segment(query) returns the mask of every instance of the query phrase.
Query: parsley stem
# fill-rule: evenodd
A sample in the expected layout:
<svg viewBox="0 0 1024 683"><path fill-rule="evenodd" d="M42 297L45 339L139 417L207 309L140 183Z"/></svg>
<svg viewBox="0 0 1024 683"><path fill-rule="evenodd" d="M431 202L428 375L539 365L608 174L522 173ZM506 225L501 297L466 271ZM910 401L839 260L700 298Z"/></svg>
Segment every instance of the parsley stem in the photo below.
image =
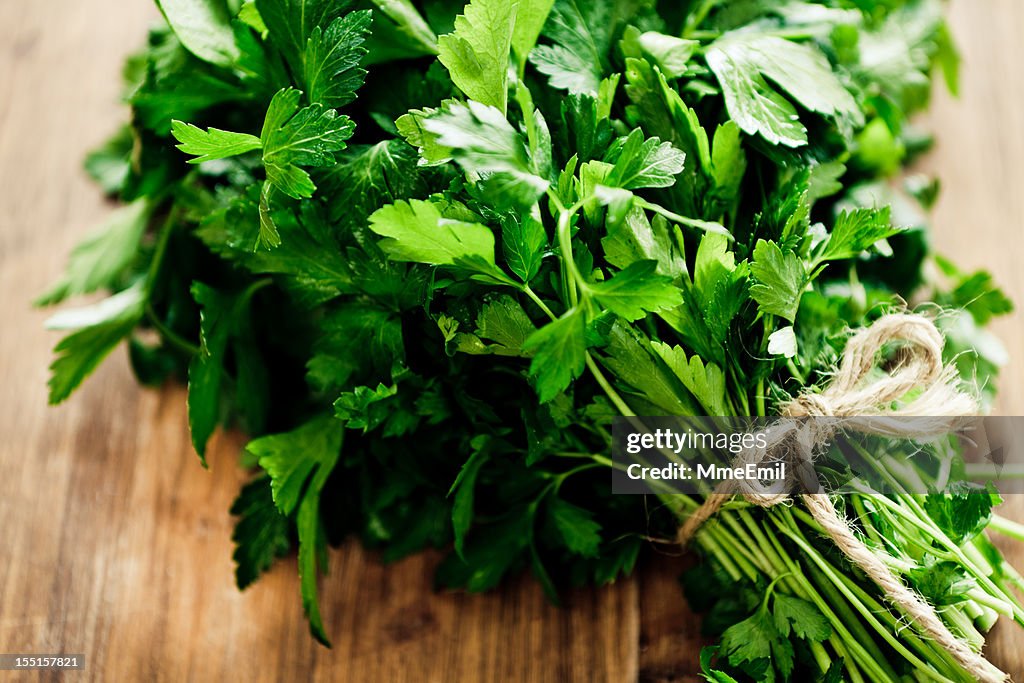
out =
<svg viewBox="0 0 1024 683"><path fill-rule="evenodd" d="M240 308L245 306L258 291L272 284L272 278L264 277L253 282L246 288L240 296L236 306Z"/></svg>
<svg viewBox="0 0 1024 683"><path fill-rule="evenodd" d="M147 318L164 340L188 355L193 356L198 355L201 351L200 347L192 343L174 331L163 322L157 314L151 303L147 302L145 306L145 313Z"/></svg>
<svg viewBox="0 0 1024 683"><path fill-rule="evenodd" d="M560 457L590 459L597 463L610 468L614 468L618 467L612 460L600 454L590 453L556 452L551 454Z"/></svg>
<svg viewBox="0 0 1024 683"><path fill-rule="evenodd" d="M624 417L636 417L636 415L611 385L589 352L585 352L585 359L588 368L608 397Z"/></svg>
<svg viewBox="0 0 1024 683"><path fill-rule="evenodd" d="M602 463L596 462L590 462L579 466L557 475L551 484L553 491L557 492L564 481L571 476L578 473L597 468L604 468L607 466Z"/></svg>
<svg viewBox="0 0 1024 683"><path fill-rule="evenodd" d="M158 232L154 250L145 279L145 295L146 302L144 310L146 317L166 342L177 348L188 355L193 356L200 354L200 348L177 333L164 323L157 314L152 303L152 296L164 262L171 235L178 219L178 212L173 208L167 215Z"/></svg>
<svg viewBox="0 0 1024 683"><path fill-rule="evenodd" d="M851 496L851 502L858 518L867 536L873 540L879 547L885 547L886 543L873 524L867 523L871 519L866 509L860 496Z"/></svg>
<svg viewBox="0 0 1024 683"><path fill-rule="evenodd" d="M855 618L842 600L824 601L820 595L820 588L815 588L797 562L791 559L782 547L770 526L759 525L749 511L742 510L737 513L743 520L753 538L749 543L756 543L761 549L769 563L764 570L766 574L773 575L784 573L789 578L786 582L796 596L814 603L844 640L852 640L850 634L842 634L842 630L849 626L858 631L856 637L869 648L872 640L859 621ZM832 606L840 607L843 613L838 615L833 612Z"/></svg>
<svg viewBox="0 0 1024 683"><path fill-rule="evenodd" d="M570 307L575 307L579 301L579 295L577 289L578 284L583 283L583 278L575 262L571 242L571 224L572 214L569 210L563 209L559 211L556 232L563 263L565 285L569 299Z"/></svg>
<svg viewBox="0 0 1024 683"><path fill-rule="evenodd" d="M1003 560L999 568L1000 572L1010 584L1019 591L1024 592L1024 578L1020 574L1010 563ZM983 536L979 536L974 539L975 546L982 542L989 543L987 537ZM1004 585L1004 592L1009 592ZM974 549L981 551L978 547Z"/></svg>
<svg viewBox="0 0 1024 683"><path fill-rule="evenodd" d="M787 369L789 370L793 378L794 378L799 382L801 386L806 386L806 380L795 364L792 358L788 358L786 362Z"/></svg>
<svg viewBox="0 0 1024 683"><path fill-rule="evenodd" d="M557 319L557 317L541 298L536 294L528 284L524 284L522 287L522 291L553 321Z"/></svg>
<svg viewBox="0 0 1024 683"><path fill-rule="evenodd" d="M724 515L723 520L731 529L733 534L739 542L739 546L745 549L750 556L756 550L755 562L760 572L769 575L774 574L777 568L771 558L764 552L764 548L751 537L740 523L743 515L750 515L746 510L740 510L734 514Z"/></svg>
<svg viewBox="0 0 1024 683"><path fill-rule="evenodd" d="M736 562L742 559L737 553L732 552L733 548L723 548L722 542L729 543L729 535L720 532L721 527L713 526L701 531L700 544L704 550L711 553L734 582L739 582L746 576L749 581L756 581L757 573L752 566L749 572L746 566L743 571L737 566Z"/></svg>
<svg viewBox="0 0 1024 683"><path fill-rule="evenodd" d="M997 594L1003 597L1012 605L1014 619L1019 623L1024 624L1024 610L1016 600L1004 590L1000 589L991 579L989 573L983 569L982 564L987 565L981 557L974 558L968 557L968 553L973 555L977 552L973 545L962 547L953 542L946 533L933 523L924 508L920 506L914 497L910 495L905 495L900 497L909 506L910 513L899 507L899 514L909 520L920 517L919 522L930 521L932 538L936 540L941 546L945 546L977 581L980 586L992 594Z"/></svg>
<svg viewBox="0 0 1024 683"><path fill-rule="evenodd" d="M876 496L875 501L897 515L906 523L920 531L927 540L930 547L936 541L939 548L943 548L962 564L965 570L975 578L980 586L992 594L1000 596L1012 605L1014 620L1024 625L1024 609L1018 601L1004 589L996 585L990 576L992 569L984 558L973 545L959 546L937 525L919 502L915 495L904 494L897 496L897 502L885 496ZM877 471L891 483L898 490L906 490L887 468L876 467ZM861 445L853 443L853 447L863 455L868 462L874 461Z"/></svg>
<svg viewBox="0 0 1024 683"><path fill-rule="evenodd" d="M682 37L687 38L694 38L695 34L707 32L696 31L697 27L704 22L711 10L718 6L721 0L704 0L699 7L698 7L687 17L686 24Z"/></svg>
<svg viewBox="0 0 1024 683"><path fill-rule="evenodd" d="M989 523L988 528L1005 535L1018 541L1024 542L1024 526L1018 523L996 514L993 514Z"/></svg>
<svg viewBox="0 0 1024 683"><path fill-rule="evenodd" d="M672 211L662 206L652 202L635 197L634 201L640 206L651 210L669 220L679 224L706 232L720 234L728 238L729 241L734 241L734 237L724 226L717 222L698 219L687 217Z"/></svg>
<svg viewBox="0 0 1024 683"><path fill-rule="evenodd" d="M159 276L166 253L172 231L177 221L178 213L175 209L171 209L160 228L154 251L146 277L145 288L145 299L150 299L157 280Z"/></svg>
<svg viewBox="0 0 1024 683"><path fill-rule="evenodd" d="M867 595L858 596L852 587L844 581L844 575L833 568L823 556L799 533L794 519L783 510L781 516L773 518L780 531L796 543L807 557L817 566L861 616L888 644L924 674L937 681L947 681L947 677L940 675L922 661L913 653L881 623L873 610L868 608L859 598ZM881 616L895 620L890 611L878 605L877 610ZM882 673L880 680L895 680L895 674L891 671ZM782 518L787 518L787 524L782 523Z"/></svg>
<svg viewBox="0 0 1024 683"><path fill-rule="evenodd" d="M823 674L827 672L831 664L831 660L828 654L825 650L821 642L810 640L809 645L813 656L818 666L820 672Z"/></svg>
<svg viewBox="0 0 1024 683"><path fill-rule="evenodd" d="M845 646L841 640L831 638L830 643L838 656L843 660L850 683L864 683L864 679L857 667L855 658L849 655Z"/></svg>

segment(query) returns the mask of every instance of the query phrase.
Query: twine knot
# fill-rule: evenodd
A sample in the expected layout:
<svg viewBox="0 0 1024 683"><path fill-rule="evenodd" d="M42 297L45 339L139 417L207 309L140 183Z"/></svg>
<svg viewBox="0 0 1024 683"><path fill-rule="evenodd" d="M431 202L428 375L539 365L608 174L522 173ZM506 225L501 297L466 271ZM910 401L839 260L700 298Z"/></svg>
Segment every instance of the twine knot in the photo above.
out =
<svg viewBox="0 0 1024 683"><path fill-rule="evenodd" d="M767 485L757 481L727 481L720 484L678 530L678 541L685 546L732 495L742 495L746 501L765 508L791 501L789 490L798 482L802 489L801 499L811 515L847 558L875 582L887 596L926 633L951 654L963 668L984 683L998 683L1009 678L949 630L931 605L903 582L882 558L883 550L872 550L859 539L822 490L813 466L816 453L826 445L840 428L892 438L927 438L949 433L978 410L975 399L959 390L956 368L945 366L941 357L945 339L929 319L913 314L889 314L856 333L848 342L839 366L830 383L820 393L804 392L783 407L782 417L805 419L784 420L768 428L764 446L739 453L735 464L742 466L788 457L793 462L792 479ZM899 344L892 361L880 368L877 361L885 344Z"/></svg>

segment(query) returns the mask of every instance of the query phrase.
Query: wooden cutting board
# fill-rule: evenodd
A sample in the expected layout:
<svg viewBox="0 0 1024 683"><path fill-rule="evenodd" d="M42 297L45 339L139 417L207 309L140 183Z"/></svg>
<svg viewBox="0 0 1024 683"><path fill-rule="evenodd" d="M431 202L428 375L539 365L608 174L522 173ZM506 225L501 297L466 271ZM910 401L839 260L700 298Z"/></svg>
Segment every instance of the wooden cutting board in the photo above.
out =
<svg viewBox="0 0 1024 683"><path fill-rule="evenodd" d="M0 652L84 652L87 668L72 679L109 681L322 680L419 683L437 681L694 681L699 624L685 606L675 580L682 559L666 555L618 586L572 592L566 609L552 608L528 579L515 582L494 595L433 594L430 575L438 557L424 554L387 567L353 543L331 554L331 575L323 581L322 602L334 650L319 648L306 633L293 562L282 562L253 588L241 594L233 586L228 508L246 474L235 465L241 437L218 436L207 472L200 467L188 443L183 389L145 390L135 386L122 349L65 406L46 407L47 367L55 337L41 328L47 314L31 310L28 302L60 273L69 248L110 210L79 170L83 153L115 128L126 114L116 103L121 58L144 41L146 26L159 16L146 0L0 2ZM925 123L936 129L941 144L923 166L939 174L946 189L936 215L938 246L965 266L990 268L1014 299L1024 304L1024 76L1024 6L1016 0L958 1L953 6L953 27L966 57L961 103L939 94L935 111ZM1014 358L1002 383L1001 414L1024 414L1024 318L1018 314L995 326ZM996 631L989 650L1004 670L1024 673L1024 631L1009 626ZM1006 514L1024 521L1024 502L1012 501ZM1011 552L1024 566L1024 546Z"/></svg>

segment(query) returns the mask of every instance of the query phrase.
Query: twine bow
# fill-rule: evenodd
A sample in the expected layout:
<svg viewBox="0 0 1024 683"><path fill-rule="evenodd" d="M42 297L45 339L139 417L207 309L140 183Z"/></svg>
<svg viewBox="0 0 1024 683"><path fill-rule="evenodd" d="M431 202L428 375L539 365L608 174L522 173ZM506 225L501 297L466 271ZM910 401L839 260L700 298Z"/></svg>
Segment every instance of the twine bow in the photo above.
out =
<svg viewBox="0 0 1024 683"><path fill-rule="evenodd" d="M804 393L783 408L783 417L816 419L786 421L768 431L765 448L748 450L738 456L737 465L762 462L781 447L793 450L796 475L808 492L800 496L810 514L841 551L883 590L884 594L951 655L968 672L984 683L999 683L1009 678L950 631L931 605L893 573L877 551L865 545L836 510L828 494L823 493L812 466L816 451L829 441L839 427L867 434L908 438L924 438L949 433L977 410L976 400L957 389L955 369L944 366L942 359L943 337L931 321L917 314L888 314L850 338L836 375L820 394ZM789 500L787 481L767 487L757 481L724 481L685 522L678 531L678 541L685 546L707 520L714 516L731 496L739 494L752 504L767 508ZM889 342L902 343L894 366L881 379L866 381L883 346ZM913 399L893 409L892 404L913 390L918 392Z"/></svg>

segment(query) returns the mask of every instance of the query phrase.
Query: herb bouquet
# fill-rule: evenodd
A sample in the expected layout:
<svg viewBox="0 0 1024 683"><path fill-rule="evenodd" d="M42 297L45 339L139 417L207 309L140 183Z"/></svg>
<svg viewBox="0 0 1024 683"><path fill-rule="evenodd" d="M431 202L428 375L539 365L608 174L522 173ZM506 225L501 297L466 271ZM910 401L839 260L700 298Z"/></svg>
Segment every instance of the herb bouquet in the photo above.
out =
<svg viewBox="0 0 1024 683"><path fill-rule="evenodd" d="M927 103L936 68L955 91L958 61L937 2L894 0L683 0L473 0L467 5L447 0L158 0L166 21L125 65L123 81L133 120L86 160L87 170L125 205L73 252L66 274L40 301L45 305L101 289L113 294L94 306L57 313L51 325L73 331L56 346L50 401L62 402L113 348L126 340L136 375L148 385L187 376L189 425L199 458L218 425L236 425L253 436L243 460L257 472L234 503L237 581L243 588L297 544L302 600L315 638L327 642L315 595L326 546L354 533L388 560L430 546L453 549L436 574L438 585L481 591L527 568L556 600L560 585L610 582L632 570L649 537L671 540L702 501L690 496L613 496L610 492L610 422L615 415L775 415L795 397L829 382L850 334L913 299L937 303L947 358L984 403L997 365L982 327L1011 306L984 273L965 274L930 251L922 211L936 198L935 182L899 172L930 140L907 119ZM991 513L998 496L971 492L916 494L896 481L893 495L837 498L843 522L938 619L962 650L945 646L843 554L801 502L764 508L733 499L692 540L703 559L684 581L718 643L699 664L708 680L999 681L1004 675L977 654L999 615L1024 623L1024 608L1010 590L1022 582L986 537L985 529L1011 526Z"/></svg>

